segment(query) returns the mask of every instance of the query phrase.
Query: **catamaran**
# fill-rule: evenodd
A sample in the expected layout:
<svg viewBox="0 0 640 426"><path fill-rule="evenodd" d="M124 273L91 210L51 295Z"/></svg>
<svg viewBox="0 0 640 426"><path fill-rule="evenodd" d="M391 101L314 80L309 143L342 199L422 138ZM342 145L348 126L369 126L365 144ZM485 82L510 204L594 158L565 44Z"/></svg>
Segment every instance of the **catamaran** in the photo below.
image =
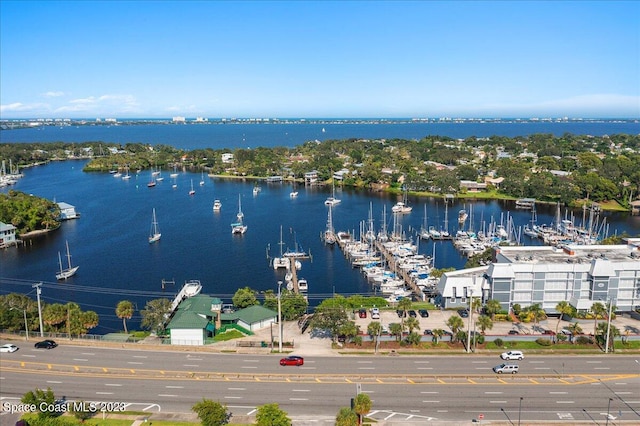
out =
<svg viewBox="0 0 640 426"><path fill-rule="evenodd" d="M232 234L241 234L241 235L245 233L247 229L247 225L244 225L243 220L244 214L242 213L241 206L241 197L239 193L239 209L236 217L237 221L231 224L232 230Z"/></svg>

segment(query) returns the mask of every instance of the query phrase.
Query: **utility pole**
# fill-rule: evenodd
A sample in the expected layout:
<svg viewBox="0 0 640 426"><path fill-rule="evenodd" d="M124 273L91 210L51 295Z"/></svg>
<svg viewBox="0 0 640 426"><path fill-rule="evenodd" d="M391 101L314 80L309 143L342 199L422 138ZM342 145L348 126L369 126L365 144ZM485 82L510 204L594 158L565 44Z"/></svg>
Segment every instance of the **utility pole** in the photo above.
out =
<svg viewBox="0 0 640 426"><path fill-rule="evenodd" d="M39 320L40 334L41 337L44 337L43 321L42 317L41 300L41 298L40 300L42 281L38 283L34 284L33 283L32 288L36 288L37 299Z"/></svg>
<svg viewBox="0 0 640 426"><path fill-rule="evenodd" d="M612 309L613 304L611 298L609 301L609 306L607 324L607 328L605 346L605 353L608 353L609 346L610 330L611 321Z"/></svg>
<svg viewBox="0 0 640 426"><path fill-rule="evenodd" d="M467 335L467 353L471 353L471 322L473 313L472 310L473 305L472 300L473 294L473 290L471 287L468 291L467 297L469 298L469 315Z"/></svg>

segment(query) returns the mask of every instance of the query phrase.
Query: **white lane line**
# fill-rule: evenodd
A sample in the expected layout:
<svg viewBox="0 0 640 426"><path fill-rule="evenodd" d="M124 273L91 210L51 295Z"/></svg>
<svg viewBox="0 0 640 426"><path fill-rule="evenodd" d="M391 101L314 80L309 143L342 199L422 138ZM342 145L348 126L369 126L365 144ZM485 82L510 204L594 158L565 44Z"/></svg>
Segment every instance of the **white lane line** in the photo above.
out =
<svg viewBox="0 0 640 426"><path fill-rule="evenodd" d="M199 365L197 364L183 364L184 367L199 367Z"/></svg>
<svg viewBox="0 0 640 426"><path fill-rule="evenodd" d="M536 367L533 369L538 370L550 370L550 368L548 367Z"/></svg>
<svg viewBox="0 0 640 426"><path fill-rule="evenodd" d="M52 381L46 381L46 383L56 384L60 384L64 382L60 381L56 381L50 380Z"/></svg>
<svg viewBox="0 0 640 426"><path fill-rule="evenodd" d="M185 387L183 386L176 386L169 385L165 386L166 388L171 389L182 389Z"/></svg>
<svg viewBox="0 0 640 426"><path fill-rule="evenodd" d="M105 383L105 386L117 387L121 387L124 385L120 384L115 384L109 383Z"/></svg>
<svg viewBox="0 0 640 426"><path fill-rule="evenodd" d="M228 399L241 399L244 397L238 396L226 396L223 398Z"/></svg>
<svg viewBox="0 0 640 426"><path fill-rule="evenodd" d="M87 355L92 356L96 354L94 353L92 353L82 352L81 355Z"/></svg>
<svg viewBox="0 0 640 426"><path fill-rule="evenodd" d="M573 404L576 402L574 401L557 401L557 404Z"/></svg>
<svg viewBox="0 0 640 426"><path fill-rule="evenodd" d="M292 392L310 392L310 390L308 389L293 389Z"/></svg>
<svg viewBox="0 0 640 426"><path fill-rule="evenodd" d="M416 369L421 370L433 370L433 367L419 367Z"/></svg>
<svg viewBox="0 0 640 426"><path fill-rule="evenodd" d="M289 398L290 401L307 401L310 399L306 398Z"/></svg>
<svg viewBox="0 0 640 426"><path fill-rule="evenodd" d="M472 361L472 364L487 364L487 361Z"/></svg>
<svg viewBox="0 0 640 426"><path fill-rule="evenodd" d="M135 355L131 357L136 358L140 358L145 359L149 357L147 356L139 355Z"/></svg>
<svg viewBox="0 0 640 426"><path fill-rule="evenodd" d="M602 361L586 361L587 364L598 364L602 363Z"/></svg>
<svg viewBox="0 0 640 426"><path fill-rule="evenodd" d="M564 394L568 394L568 392L560 391L550 391L549 394L556 395Z"/></svg>
<svg viewBox="0 0 640 426"><path fill-rule="evenodd" d="M438 403L441 401L435 400L424 400L421 402L426 403Z"/></svg>
<svg viewBox="0 0 640 426"><path fill-rule="evenodd" d="M240 368L247 369L256 369L259 367L257 366L243 366Z"/></svg>
<svg viewBox="0 0 640 426"><path fill-rule="evenodd" d="M249 362L256 363L260 361L256 359L255 359L244 359L243 362Z"/></svg>
<svg viewBox="0 0 640 426"><path fill-rule="evenodd" d="M201 361L204 359L200 358L196 358L187 356L187 359L191 361Z"/></svg>
<svg viewBox="0 0 640 426"><path fill-rule="evenodd" d="M437 413L447 413L450 411L446 410L437 410Z"/></svg>
<svg viewBox="0 0 640 426"><path fill-rule="evenodd" d="M230 390L243 391L247 389L245 388L228 388L228 390Z"/></svg>
<svg viewBox="0 0 640 426"><path fill-rule="evenodd" d="M594 370L610 370L610 367L595 367Z"/></svg>
<svg viewBox="0 0 640 426"><path fill-rule="evenodd" d="M374 362L370 361L357 361L358 364L371 364Z"/></svg>
<svg viewBox="0 0 640 426"><path fill-rule="evenodd" d="M359 370L375 370L375 367L358 367Z"/></svg>
<svg viewBox="0 0 640 426"><path fill-rule="evenodd" d="M96 392L97 395L112 395L115 393L111 392Z"/></svg>
<svg viewBox="0 0 640 426"><path fill-rule="evenodd" d="M36 357L36 355L28 354L24 354L21 356L25 357L29 357L34 358Z"/></svg>
<svg viewBox="0 0 640 426"><path fill-rule="evenodd" d="M624 392L620 391L621 392L613 392L617 395L628 395L633 394L633 392L629 392L625 391Z"/></svg>
<svg viewBox="0 0 640 426"><path fill-rule="evenodd" d="M168 397L173 398L178 397L178 395L172 394L158 394L159 397Z"/></svg>
<svg viewBox="0 0 640 426"><path fill-rule="evenodd" d="M126 363L130 364L139 365L145 364L142 362L136 362L130 361Z"/></svg>
<svg viewBox="0 0 640 426"><path fill-rule="evenodd" d="M419 393L424 394L437 394L440 392L436 391L422 391Z"/></svg>
<svg viewBox="0 0 640 426"><path fill-rule="evenodd" d="M502 401L504 400L495 401L497 400L490 400L489 403L495 404L499 403L506 404L507 402L506 400Z"/></svg>
<svg viewBox="0 0 640 426"><path fill-rule="evenodd" d="M73 361L81 361L85 362L89 360L87 359L73 358Z"/></svg>
<svg viewBox="0 0 640 426"><path fill-rule="evenodd" d="M421 364L425 363L426 364L430 363L430 361L413 361L417 364Z"/></svg>
<svg viewBox="0 0 640 426"><path fill-rule="evenodd" d="M618 385L627 385L627 384L626 382L622 383L624 382L617 382L613 384Z"/></svg>
<svg viewBox="0 0 640 426"><path fill-rule="evenodd" d="M546 361L529 361L530 364L542 364Z"/></svg>
<svg viewBox="0 0 640 426"><path fill-rule="evenodd" d="M497 391L487 391L483 393L487 394L503 394L503 392Z"/></svg>

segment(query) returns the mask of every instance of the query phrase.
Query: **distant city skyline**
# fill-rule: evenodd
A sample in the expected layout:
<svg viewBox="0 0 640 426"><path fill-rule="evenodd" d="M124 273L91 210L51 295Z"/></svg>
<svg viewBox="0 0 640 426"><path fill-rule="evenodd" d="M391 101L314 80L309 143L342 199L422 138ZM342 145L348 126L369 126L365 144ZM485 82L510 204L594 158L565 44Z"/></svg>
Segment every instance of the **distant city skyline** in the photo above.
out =
<svg viewBox="0 0 640 426"><path fill-rule="evenodd" d="M241 118L323 117L330 118L427 118L450 117L483 118L499 117L640 118L640 1L357 1L347 2L291 1L113 1L0 1L0 119L29 118L168 118L172 117Z"/></svg>

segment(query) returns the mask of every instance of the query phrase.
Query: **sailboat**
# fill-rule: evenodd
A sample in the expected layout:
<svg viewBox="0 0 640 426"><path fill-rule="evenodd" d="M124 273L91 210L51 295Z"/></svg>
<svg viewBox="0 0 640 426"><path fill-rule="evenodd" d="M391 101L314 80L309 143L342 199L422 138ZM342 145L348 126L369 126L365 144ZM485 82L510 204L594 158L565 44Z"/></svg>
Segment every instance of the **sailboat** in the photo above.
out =
<svg viewBox="0 0 640 426"><path fill-rule="evenodd" d="M153 171L151 174L151 179L149 183L146 185L149 187L155 187L156 185L156 180L155 178L156 176Z"/></svg>
<svg viewBox="0 0 640 426"><path fill-rule="evenodd" d="M324 205L331 205L331 206L339 204L341 201L341 200L336 198L335 195L335 185L334 178L332 178L332 196L327 198L324 203L326 204Z"/></svg>
<svg viewBox="0 0 640 426"><path fill-rule="evenodd" d="M177 167L174 163L173 173L170 174L170 178L176 178L178 177L177 168Z"/></svg>
<svg viewBox="0 0 640 426"><path fill-rule="evenodd" d="M75 274L79 267L79 266L72 267L71 261L71 257L69 248L68 241L66 241L66 249L67 253L66 255L68 263L68 267L65 269L63 269L61 257L60 252L58 252L60 272L55 275L58 280L65 280L71 277Z"/></svg>
<svg viewBox="0 0 640 426"><path fill-rule="evenodd" d="M158 241L161 237L161 233L159 232L158 223L156 218L155 207L152 212L152 218L151 229L150 234L148 239L149 243L152 243Z"/></svg>
<svg viewBox="0 0 640 426"><path fill-rule="evenodd" d="M126 174L123 176L122 177L123 180L129 180L131 177L129 173L129 167L127 164L126 169Z"/></svg>
<svg viewBox="0 0 640 426"><path fill-rule="evenodd" d="M247 231L247 226L243 224L243 220L244 214L242 213L241 206L241 197L239 193L239 209L236 217L237 221L231 224L232 230L232 234L243 234Z"/></svg>
<svg viewBox="0 0 640 426"><path fill-rule="evenodd" d="M290 261L287 257L283 257L283 246L284 244L282 234L282 226L281 224L280 231L280 240L279 244L280 248L280 257L274 258L273 261L273 268L276 269L283 268L287 268L287 270L290 266Z"/></svg>
<svg viewBox="0 0 640 426"><path fill-rule="evenodd" d="M412 209L412 207L407 205L407 192L406 188L405 188L403 196L403 201L400 201L395 204L392 208L392 212L395 213L406 214L411 213Z"/></svg>
<svg viewBox="0 0 640 426"><path fill-rule="evenodd" d="M193 179L191 179L191 190L189 191L189 195L195 195L195 191L193 187Z"/></svg>
<svg viewBox="0 0 640 426"><path fill-rule="evenodd" d="M332 245L336 243L336 237L332 221L332 206L330 203L329 206L327 224L327 228L325 231L324 235L324 239L325 243Z"/></svg>
<svg viewBox="0 0 640 426"><path fill-rule="evenodd" d="M204 186L205 182L204 177L204 172L201 172L201 180L199 184L200 186Z"/></svg>

